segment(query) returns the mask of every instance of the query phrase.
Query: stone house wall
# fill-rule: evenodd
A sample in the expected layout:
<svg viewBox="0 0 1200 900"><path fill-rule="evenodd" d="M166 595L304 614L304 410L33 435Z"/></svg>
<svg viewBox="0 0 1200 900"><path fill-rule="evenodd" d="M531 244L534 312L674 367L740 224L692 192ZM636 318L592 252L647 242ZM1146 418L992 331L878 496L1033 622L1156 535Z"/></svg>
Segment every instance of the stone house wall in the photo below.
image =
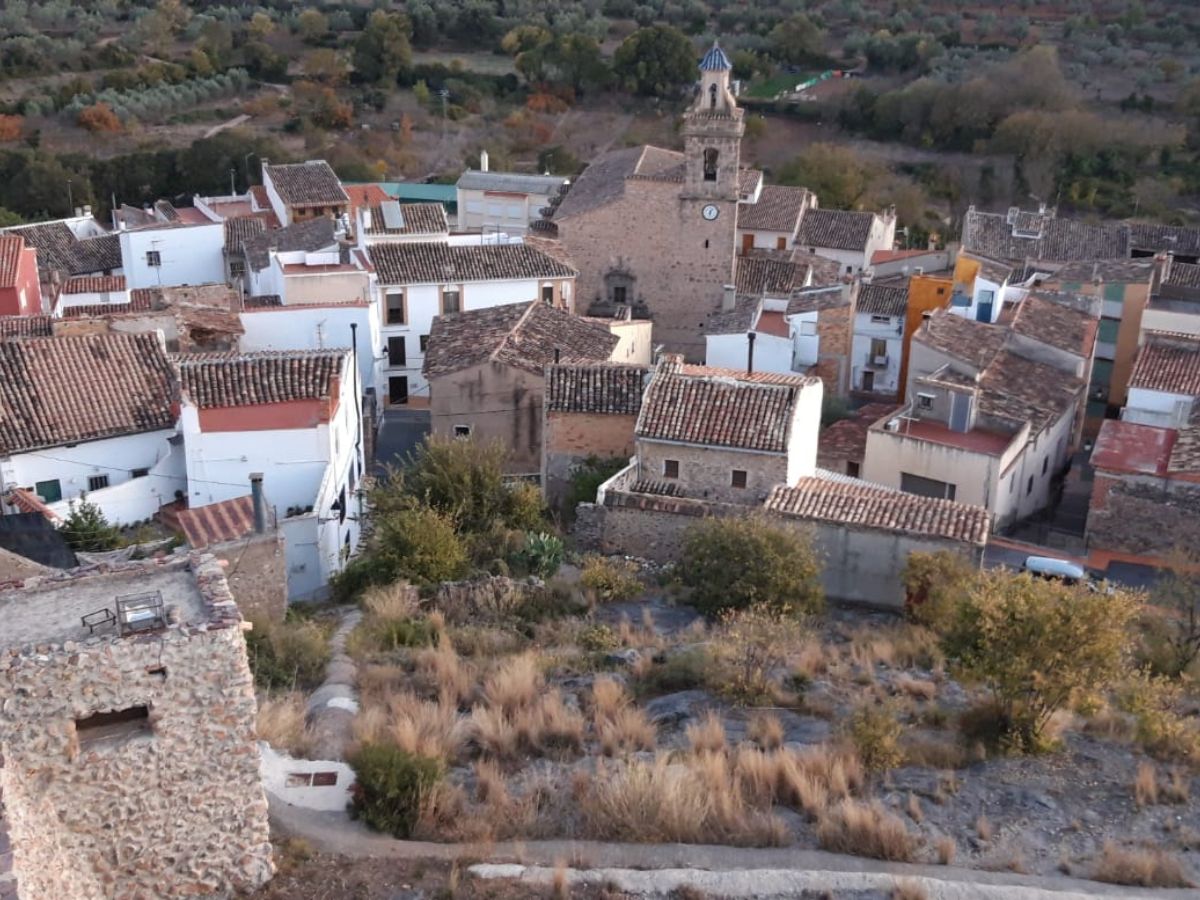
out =
<svg viewBox="0 0 1200 900"><path fill-rule="evenodd" d="M817 320L819 355L814 374L821 378L826 392L834 396L845 396L849 390L853 336L854 309L852 305L820 310Z"/></svg>
<svg viewBox="0 0 1200 900"><path fill-rule="evenodd" d="M708 499L724 503L759 505L764 501L774 485L788 483L788 457L783 453L775 454L641 440L638 444L638 480L655 481L676 484L685 497ZM679 462L679 477L671 482L664 479L664 464L667 459ZM747 472L746 488L732 487L732 473L735 469Z"/></svg>
<svg viewBox="0 0 1200 900"><path fill-rule="evenodd" d="M586 313L591 302L605 297L604 274L620 266L635 277L631 300L644 301L653 321L653 340L671 352L682 352L692 361L702 361L705 349L703 325L708 314L719 309L724 286L733 282L736 247L737 201L682 198L683 184L634 178L626 181L624 195L600 207L557 221L559 237L580 273L577 280L577 312ZM702 208L711 203L719 208L718 218L710 222L701 215Z"/></svg>
<svg viewBox="0 0 1200 900"><path fill-rule="evenodd" d="M566 497L570 479L575 470L591 456L601 460L619 457L626 460L634 454L634 432L637 416L553 411L546 411L543 435L542 485L548 502L554 508Z"/></svg>
<svg viewBox="0 0 1200 900"><path fill-rule="evenodd" d="M273 870L266 801L261 787L255 730L256 700L239 616L217 561L193 554L188 563L178 560L158 564L190 567L212 613L208 620L126 638L93 636L82 641L11 648L0 662L0 781L12 843L14 870L22 897L85 900L186 896L226 896L265 884ZM150 712L140 728L122 726L100 740L79 742L75 721L96 714L145 706ZM119 567L133 571L142 563Z"/></svg>
<svg viewBox="0 0 1200 900"><path fill-rule="evenodd" d="M470 436L481 443L500 442L509 452L506 467L507 473L524 475L540 473L541 465L544 376L498 362L488 362L432 379L430 385L431 430L434 435L441 437L456 437L456 427L470 427Z"/></svg>

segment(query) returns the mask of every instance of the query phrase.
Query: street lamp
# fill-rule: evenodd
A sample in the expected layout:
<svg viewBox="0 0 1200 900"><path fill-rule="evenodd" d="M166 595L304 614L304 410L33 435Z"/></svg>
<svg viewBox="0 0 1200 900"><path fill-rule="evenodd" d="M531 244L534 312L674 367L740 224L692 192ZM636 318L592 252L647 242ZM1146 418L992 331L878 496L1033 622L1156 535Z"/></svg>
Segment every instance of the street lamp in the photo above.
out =
<svg viewBox="0 0 1200 900"><path fill-rule="evenodd" d="M249 165L249 161L250 157L255 155L253 151L244 154L244 166L246 173L247 192L249 192L249 188L251 185L251 175Z"/></svg>
<svg viewBox="0 0 1200 900"><path fill-rule="evenodd" d="M69 206L68 217L69 217L74 215L74 211L72 187L72 178L67 178L67 185Z"/></svg>

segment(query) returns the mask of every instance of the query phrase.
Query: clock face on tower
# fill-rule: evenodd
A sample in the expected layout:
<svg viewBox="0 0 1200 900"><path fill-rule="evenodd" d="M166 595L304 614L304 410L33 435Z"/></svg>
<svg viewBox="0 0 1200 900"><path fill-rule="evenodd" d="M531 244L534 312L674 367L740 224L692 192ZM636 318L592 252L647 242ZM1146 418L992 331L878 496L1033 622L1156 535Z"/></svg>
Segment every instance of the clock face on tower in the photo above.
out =
<svg viewBox="0 0 1200 900"><path fill-rule="evenodd" d="M703 207L702 212L703 218L708 221L714 221L719 216L719 209L716 205L708 204Z"/></svg>

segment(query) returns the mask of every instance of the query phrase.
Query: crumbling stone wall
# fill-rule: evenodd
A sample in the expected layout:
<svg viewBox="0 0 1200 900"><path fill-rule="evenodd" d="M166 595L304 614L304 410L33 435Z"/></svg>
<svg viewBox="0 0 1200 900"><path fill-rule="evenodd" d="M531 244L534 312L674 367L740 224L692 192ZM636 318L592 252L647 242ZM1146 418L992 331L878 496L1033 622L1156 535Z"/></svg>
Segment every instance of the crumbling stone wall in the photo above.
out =
<svg viewBox="0 0 1200 900"><path fill-rule="evenodd" d="M244 619L282 621L287 608L287 570L282 532L275 531L210 547L208 551L228 562L226 573L229 586Z"/></svg>
<svg viewBox="0 0 1200 900"><path fill-rule="evenodd" d="M13 848L14 869L22 898L85 900L108 898L224 897L262 885L273 872L266 802L260 781L255 729L256 703L239 616L218 563L212 557L195 555L167 564L190 568L211 612L207 620L134 636L99 635L80 641L11 648L0 655L0 781ZM149 709L148 727L122 729L100 740L80 740L75 721L95 714L143 706Z"/></svg>

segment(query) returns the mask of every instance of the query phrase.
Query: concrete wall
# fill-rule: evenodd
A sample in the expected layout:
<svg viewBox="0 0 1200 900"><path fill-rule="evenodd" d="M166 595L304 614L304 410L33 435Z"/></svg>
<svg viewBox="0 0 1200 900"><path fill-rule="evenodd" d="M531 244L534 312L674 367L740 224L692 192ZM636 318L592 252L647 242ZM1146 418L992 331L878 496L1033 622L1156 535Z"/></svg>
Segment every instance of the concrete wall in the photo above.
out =
<svg viewBox="0 0 1200 900"><path fill-rule="evenodd" d="M469 428L469 437L485 443L495 441L502 443L509 451L507 471L512 474L536 474L541 472L541 461L544 376L503 364L489 361L480 365L434 379L430 386L431 429L433 434L444 437L455 437L457 427Z"/></svg>
<svg viewBox="0 0 1200 900"><path fill-rule="evenodd" d="M187 484L185 455L181 447L171 445L168 453L151 467L146 476L130 479L103 489L88 492L87 499L101 509L109 522L116 525L127 525L145 521L156 515L162 506L186 495ZM71 502L66 500L53 504L48 507L63 519L70 515Z"/></svg>
<svg viewBox="0 0 1200 900"><path fill-rule="evenodd" d="M369 302L371 298L370 276L366 271L349 272L289 274L285 272L282 278L282 300L287 305L326 304L344 302Z"/></svg>
<svg viewBox="0 0 1200 900"><path fill-rule="evenodd" d="M460 230L478 231L483 230L493 231L497 229L515 234L524 234L532 221L540 218L540 210L549 204L552 195L500 192L457 188L457 225Z"/></svg>
<svg viewBox="0 0 1200 900"><path fill-rule="evenodd" d="M291 805L318 811L340 812L345 810L351 799L351 790L356 780L353 769L342 761L294 759L285 753L276 751L265 742L260 742L262 782L267 792ZM336 782L331 785L311 785L313 773L332 775Z"/></svg>
<svg viewBox="0 0 1200 900"><path fill-rule="evenodd" d="M753 370L762 372L793 373L793 347L791 339L769 334L757 333L754 347ZM747 333L708 335L706 339L706 365L743 370L748 366L749 343Z"/></svg>
<svg viewBox="0 0 1200 900"><path fill-rule="evenodd" d="M611 333L618 337L618 343L609 357L612 361L630 365L650 365L653 360L653 340L652 333L653 323L649 320L635 320L609 320L608 326Z"/></svg>
<svg viewBox="0 0 1200 900"><path fill-rule="evenodd" d="M864 480L895 488L901 487L903 473L934 479L955 485L955 501L994 509L1001 465L1000 456L976 452L906 436L902 425L899 431L869 429L861 474Z"/></svg>
<svg viewBox="0 0 1200 900"><path fill-rule="evenodd" d="M1131 387L1128 392L1127 402L1121 414L1121 420L1142 424L1166 428L1179 428L1185 425L1189 418L1194 404L1191 396L1184 394L1175 394L1141 388Z"/></svg>
<svg viewBox="0 0 1200 900"><path fill-rule="evenodd" d="M637 415L607 415L548 411L545 415L543 436L542 485L549 504L556 507L563 500L571 477L580 464L593 455L599 459L628 458L634 454L634 430Z"/></svg>
<svg viewBox="0 0 1200 900"><path fill-rule="evenodd" d="M111 304L115 306L114 312L120 311L123 305L127 307L131 299L127 290L121 291L85 292L68 294L64 293L60 294L54 311L55 317L61 317L65 309L78 306L107 305Z"/></svg>
<svg viewBox="0 0 1200 900"><path fill-rule="evenodd" d="M816 311L794 314L788 318L792 342L793 365L796 371L803 371L817 363L819 359L818 315Z"/></svg>
<svg viewBox="0 0 1200 900"><path fill-rule="evenodd" d="M128 289L225 282L224 235L222 222L193 226L154 228L120 233L122 263ZM161 266L150 266L147 262L147 252L158 251L161 261Z"/></svg>
<svg viewBox="0 0 1200 900"><path fill-rule="evenodd" d="M261 786L255 735L256 700L242 633L236 618L199 627L171 627L147 641L97 636L79 644L47 645L6 656L5 678L0 681L0 743L5 754L0 776L16 874L22 897L97 900L120 897L230 896L236 892L251 892L270 878L273 869L266 801ZM135 707L150 707L149 730L80 746L74 721L98 713ZM210 560L196 570L201 591L230 600L219 566Z"/></svg>
<svg viewBox="0 0 1200 900"><path fill-rule="evenodd" d="M1195 306L1196 313L1158 308L1147 308L1143 311L1140 328L1143 333L1149 330L1173 332L1194 335L1200 335L1200 313L1200 303Z"/></svg>
<svg viewBox="0 0 1200 900"><path fill-rule="evenodd" d="M654 321L654 340L671 352L684 352L690 360L699 361L704 355L703 323L708 314L719 309L724 285L733 282L736 236L737 200L683 199L681 184L634 179L627 182L624 194L612 202L582 214L556 220L560 238L580 273L577 286L577 309L584 313L592 302L605 296L604 274L615 268L624 268L634 275L633 298L646 303ZM718 218L706 222L700 211L710 203L718 207Z"/></svg>

